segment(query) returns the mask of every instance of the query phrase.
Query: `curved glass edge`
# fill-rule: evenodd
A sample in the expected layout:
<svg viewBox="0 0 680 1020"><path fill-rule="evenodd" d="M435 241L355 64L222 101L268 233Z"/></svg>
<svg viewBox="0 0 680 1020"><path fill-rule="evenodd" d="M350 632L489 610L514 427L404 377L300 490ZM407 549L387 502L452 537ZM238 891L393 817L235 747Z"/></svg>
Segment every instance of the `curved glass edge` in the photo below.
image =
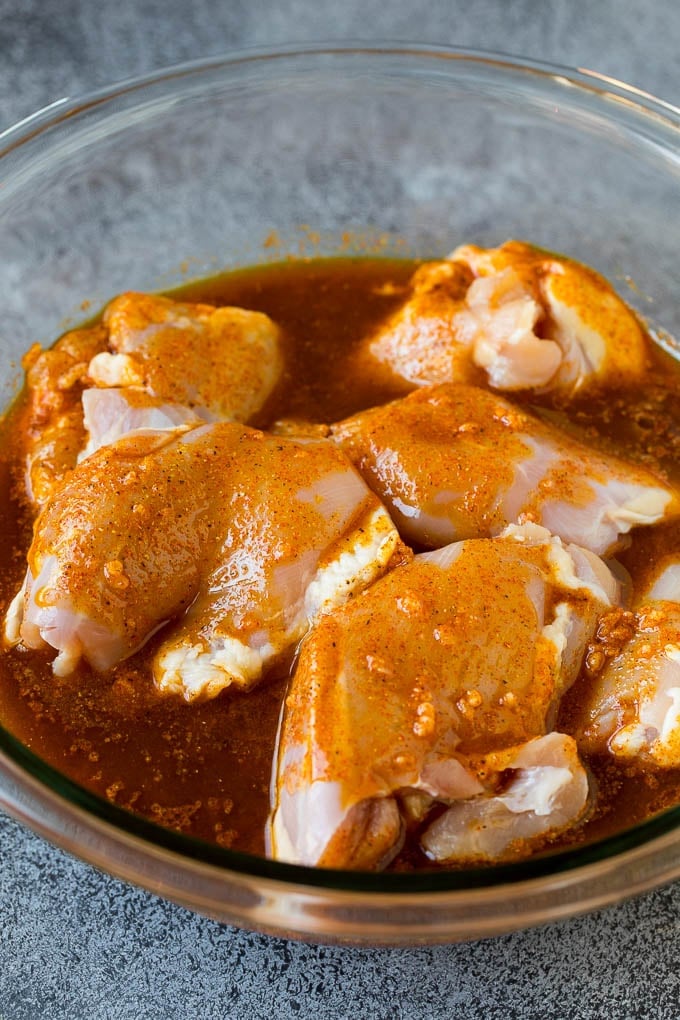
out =
<svg viewBox="0 0 680 1020"><path fill-rule="evenodd" d="M680 108L643 90L595 71L535 60L516 55L478 49L397 42L369 43L349 40L342 43L292 43L270 48L258 47L246 48L218 57L209 57L185 62L142 75L127 78L79 97L64 97L40 109L0 133L0 160L15 148L53 126L110 100L146 87L197 74L261 62L274 63L295 58L352 57L384 60L392 57L465 62L493 67L510 72L516 71L532 73L569 86L578 86L660 120L680 134Z"/></svg>
<svg viewBox="0 0 680 1020"><path fill-rule="evenodd" d="M263 878L290 885L332 889L345 892L421 894L479 890L560 876L621 856L644 845L651 847L653 841L680 829L680 807L672 808L619 834L591 844L553 851L527 860L481 868L411 872L367 872L314 868L285 863L228 849L163 827L97 796L56 770L0 726L0 765L3 755L55 795L116 829L172 853L245 876ZM0 771L0 802L12 813L12 802L2 800L2 775ZM677 868L680 874L680 849Z"/></svg>

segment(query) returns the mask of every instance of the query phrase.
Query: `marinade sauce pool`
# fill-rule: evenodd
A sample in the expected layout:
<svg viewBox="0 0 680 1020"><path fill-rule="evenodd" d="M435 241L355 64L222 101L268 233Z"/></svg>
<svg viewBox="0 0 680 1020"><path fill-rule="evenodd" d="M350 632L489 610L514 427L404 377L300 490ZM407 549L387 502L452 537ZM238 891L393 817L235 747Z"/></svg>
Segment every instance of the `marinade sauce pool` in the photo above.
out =
<svg viewBox="0 0 680 1020"><path fill-rule="evenodd" d="M0 723L49 764L101 797L168 827L228 847L259 854L264 853L264 827L269 808L269 785L276 732L287 676L269 676L249 694L227 692L209 702L189 705L177 697L158 695L148 668L160 635L137 654L101 675L82 665L69 677L55 678L48 656L23 649L0 655ZM283 382L253 425L263 428L282 417L329 423L401 395L409 388L352 369L352 355L358 342L403 300L415 261L366 258L341 258L269 264L224 274L174 290L171 297L217 305L234 305L267 313L284 331L286 367ZM659 353L642 398L608 396L571 406L570 420L601 446L643 460L652 452L676 478L680 428L668 383L668 371L678 375L676 364ZM680 776L675 772L645 773L600 759L587 760L598 786L599 806L589 822L564 836L562 843L590 841L625 827L680 800ZM0 424L0 593L2 613L21 584L32 522L17 492L22 469L12 440L22 398ZM629 571L642 570L666 548L680 549L680 527L671 525L637 537L634 553L621 557ZM407 846L391 868L433 867L418 851ZM579 681L564 699L558 727L567 733L579 692ZM544 399L543 412L564 424L563 409Z"/></svg>

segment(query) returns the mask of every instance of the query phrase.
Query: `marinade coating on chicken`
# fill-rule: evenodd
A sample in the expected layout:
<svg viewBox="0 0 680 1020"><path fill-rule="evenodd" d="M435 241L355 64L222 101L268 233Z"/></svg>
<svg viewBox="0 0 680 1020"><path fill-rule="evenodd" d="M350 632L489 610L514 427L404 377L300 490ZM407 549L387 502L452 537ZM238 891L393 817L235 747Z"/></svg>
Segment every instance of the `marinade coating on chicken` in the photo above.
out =
<svg viewBox="0 0 680 1020"><path fill-rule="evenodd" d="M222 422L190 429L131 435L94 453L75 468L37 520L29 553L27 578L6 619L6 640L33 648L56 648L55 674L68 675L83 657L98 670L109 668L141 647L164 623L183 614L155 656L154 671L159 687L191 698L213 695L228 685L252 686L271 660L290 653L315 616L340 603L386 568L393 556L407 555L387 514L339 450L327 441L291 441L236 424Z"/></svg>
<svg viewBox="0 0 680 1020"><path fill-rule="evenodd" d="M89 329L76 330L66 333L51 349L43 351L37 344L24 358L27 398L21 432L24 439L25 486L28 499L37 507L44 505L60 482L75 465L85 442L85 432L80 400L83 389L88 383L88 366L93 357L106 347L106 329L100 325Z"/></svg>
<svg viewBox="0 0 680 1020"><path fill-rule="evenodd" d="M473 362L469 343L458 335L458 319L465 304L465 297L474 279L472 271L462 261L447 260L438 262L428 262L417 268L410 281L408 300L367 341L360 355L370 366L372 361L385 366L408 382L419 385L455 381L483 384L486 374Z"/></svg>
<svg viewBox="0 0 680 1020"><path fill-rule="evenodd" d="M581 698L575 731L580 748L589 753L610 754L617 758L660 768L680 768L680 603L658 596L640 603L635 610L610 612L603 615L586 658L590 681Z"/></svg>
<svg viewBox="0 0 680 1020"><path fill-rule="evenodd" d="M202 409L214 418L247 422L262 408L279 380L283 367L280 330L267 315L245 309L178 302L162 296L130 292L114 298L104 311L103 322L108 331L109 352L98 354L89 364L89 376L95 385L103 387L138 387L165 403L184 405L192 409Z"/></svg>
<svg viewBox="0 0 680 1020"><path fill-rule="evenodd" d="M280 330L267 315L239 308L182 303L165 297L131 292L112 299L97 326L67 333L47 352L34 347L26 357L28 402L24 418L26 485L27 498L37 507L42 507L78 460L129 431L144 428L170 428L180 424L221 419L246 422L261 409L277 385L283 369Z"/></svg>
<svg viewBox="0 0 680 1020"><path fill-rule="evenodd" d="M432 548L465 538L493 536L509 523L530 521L542 524L565 541L574 542L602 555L634 526L652 524L679 513L680 501L670 486L649 471L608 454L602 454L554 426L540 420L497 394L464 384L445 384L419 389L399 401L367 410L333 426L330 432L389 510L405 541Z"/></svg>
<svg viewBox="0 0 680 1020"><path fill-rule="evenodd" d="M562 542L538 526L511 527L501 538L459 542L395 568L354 600L321 619L305 639L286 700L273 772L269 848L275 858L304 864L349 868L383 867L400 849L406 817L422 817L433 801L450 804L488 795L498 784L498 775L485 769L484 756L520 746L552 729L561 694L573 683L599 613L618 601L618 584L600 558ZM371 835L357 840L356 831Z"/></svg>
<svg viewBox="0 0 680 1020"><path fill-rule="evenodd" d="M350 466L328 456L328 443L309 443L301 458L293 444L278 448L270 440L270 450L234 466L234 492L228 525L218 554L204 578L199 594L155 654L152 669L159 690L180 694L187 700L212 697L231 684L247 689L260 679L265 667L284 657L289 659L295 646L317 618L367 586L393 562L410 556L388 515Z"/></svg>
<svg viewBox="0 0 680 1020"><path fill-rule="evenodd" d="M453 381L478 381L480 372L495 389L574 392L589 384L621 385L630 383L641 376L647 364L647 336L635 315L602 276L582 264L519 241L509 241L496 249L485 249L472 245L459 246L445 261L424 264L413 277L411 297L366 343L372 357L415 385Z"/></svg>

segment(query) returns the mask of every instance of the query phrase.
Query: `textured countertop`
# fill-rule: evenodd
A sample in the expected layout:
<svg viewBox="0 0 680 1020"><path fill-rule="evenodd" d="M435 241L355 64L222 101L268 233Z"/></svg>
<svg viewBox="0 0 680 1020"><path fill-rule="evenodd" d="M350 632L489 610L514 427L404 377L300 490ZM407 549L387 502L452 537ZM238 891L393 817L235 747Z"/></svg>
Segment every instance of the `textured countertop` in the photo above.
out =
<svg viewBox="0 0 680 1020"><path fill-rule="evenodd" d="M0 814L0 1020L157 1018L356 1017L557 1018L680 1017L680 883L595 914L492 940L463 945L412 950L364 950L307 946L242 932L205 919L102 874L48 844ZM492 49L597 70L680 104L680 7L675 0L651 0L635 7L629 0L602 0L590 6L569 0L439 0L429 3L316 0L207 0L98 3L79 0L0 0L0 130L50 101L163 65L244 46L327 39L410 40Z"/></svg>

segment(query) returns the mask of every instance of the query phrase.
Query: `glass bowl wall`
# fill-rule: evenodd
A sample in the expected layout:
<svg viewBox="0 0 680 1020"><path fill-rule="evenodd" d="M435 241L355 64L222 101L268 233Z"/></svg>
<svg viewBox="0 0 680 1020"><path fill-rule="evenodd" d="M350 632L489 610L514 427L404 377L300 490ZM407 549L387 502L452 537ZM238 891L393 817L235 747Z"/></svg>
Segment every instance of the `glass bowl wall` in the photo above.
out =
<svg viewBox="0 0 680 1020"><path fill-rule="evenodd" d="M0 137L0 400L6 405L20 384L19 357L36 340L45 344L104 302L124 289L159 289L221 269L296 254L443 255L463 241L492 246L514 236L581 258L610 278L647 319L680 336L677 284L680 255L680 118L678 111L635 90L593 75L490 55L436 48L330 48L251 53L183 66L70 103L57 103ZM49 838L99 866L222 920L297 937L379 943L409 943L479 937L598 906L680 874L680 813L676 810L605 843L502 869L434 875L359 875L314 871L261 861L159 830L93 797L48 768L0 728L0 804Z"/></svg>

